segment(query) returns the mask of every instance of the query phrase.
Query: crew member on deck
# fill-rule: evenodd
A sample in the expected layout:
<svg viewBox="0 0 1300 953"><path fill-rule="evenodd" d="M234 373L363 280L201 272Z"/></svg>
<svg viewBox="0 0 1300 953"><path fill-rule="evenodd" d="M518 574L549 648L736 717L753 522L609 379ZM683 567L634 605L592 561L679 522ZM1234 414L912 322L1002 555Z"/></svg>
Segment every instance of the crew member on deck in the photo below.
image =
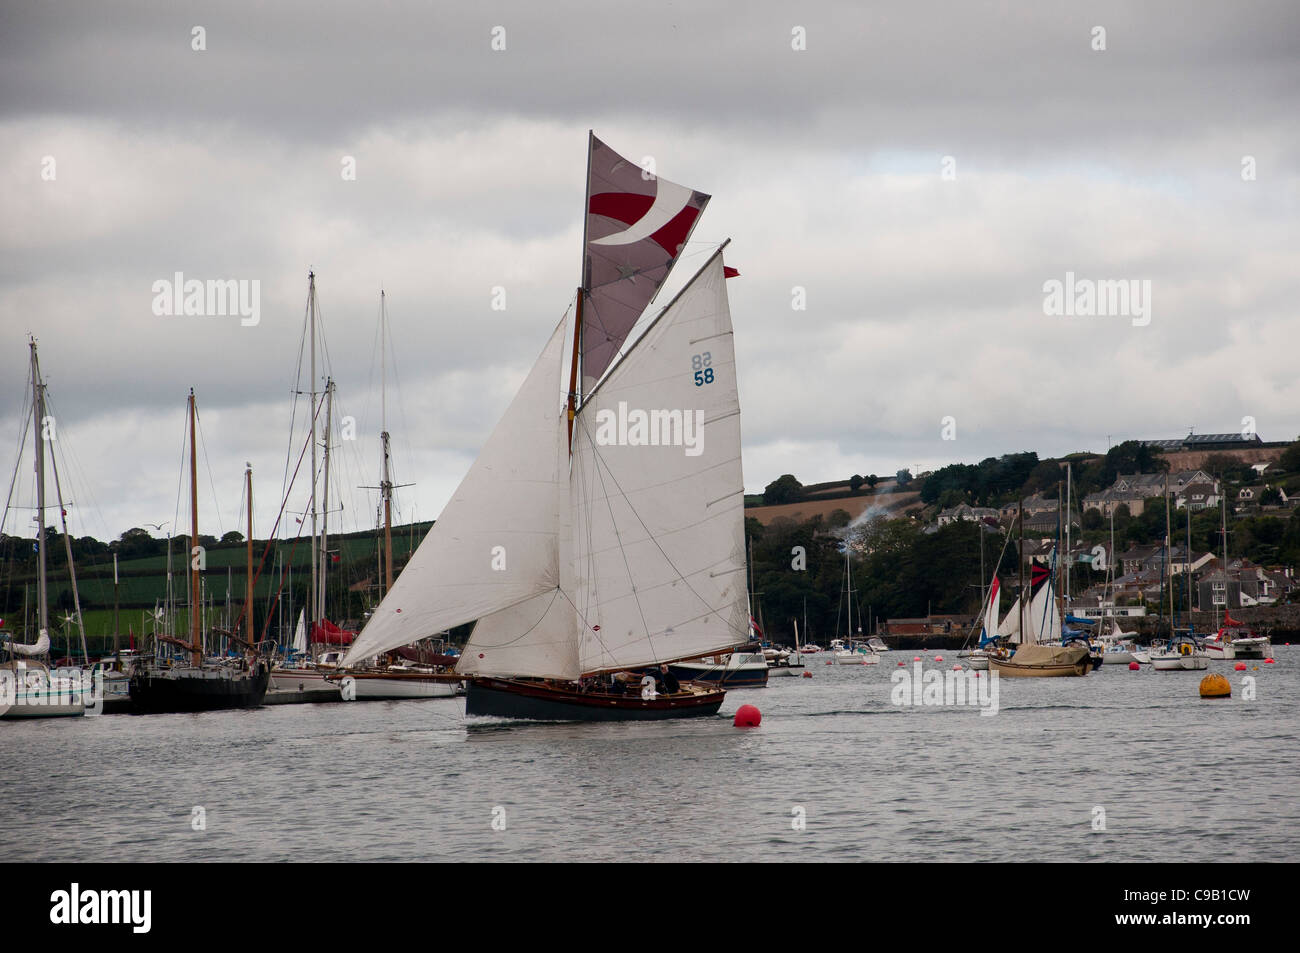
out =
<svg viewBox="0 0 1300 953"><path fill-rule="evenodd" d="M658 680L662 687L661 690L663 694L677 694L681 689L679 680L670 670L667 664L660 665L660 674Z"/></svg>

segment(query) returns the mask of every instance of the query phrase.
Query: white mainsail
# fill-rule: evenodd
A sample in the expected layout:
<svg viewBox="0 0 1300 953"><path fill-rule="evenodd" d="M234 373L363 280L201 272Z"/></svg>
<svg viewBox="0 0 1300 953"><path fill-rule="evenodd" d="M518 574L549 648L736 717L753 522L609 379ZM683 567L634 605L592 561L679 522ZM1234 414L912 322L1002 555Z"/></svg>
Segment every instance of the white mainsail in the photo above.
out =
<svg viewBox="0 0 1300 953"><path fill-rule="evenodd" d="M460 487L343 661L346 665L467 621L478 620L456 670L464 674L576 679L580 674L707 654L748 642L739 414L732 331L720 250L652 323L585 401L574 423L572 460L560 388L562 325ZM508 572L490 569L493 546L504 545Z"/></svg>
<svg viewBox="0 0 1300 953"><path fill-rule="evenodd" d="M740 418L732 331L721 252L711 259L586 400L575 427L570 498L574 522L574 605L583 624L578 657L582 672L636 666L699 655L747 642L749 637L745 567Z"/></svg>
<svg viewBox="0 0 1300 953"><path fill-rule="evenodd" d="M558 532L567 472L561 470L556 435L564 427L561 382L565 322L561 321L539 358L459 487L345 656L345 666L526 601L558 587Z"/></svg>

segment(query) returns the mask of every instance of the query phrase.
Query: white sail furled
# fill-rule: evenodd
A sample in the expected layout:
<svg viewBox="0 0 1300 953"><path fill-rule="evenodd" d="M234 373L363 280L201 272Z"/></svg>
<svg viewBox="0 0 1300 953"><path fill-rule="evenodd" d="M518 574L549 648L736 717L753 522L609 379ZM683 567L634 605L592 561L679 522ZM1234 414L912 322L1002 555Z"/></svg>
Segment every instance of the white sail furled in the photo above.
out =
<svg viewBox="0 0 1300 953"><path fill-rule="evenodd" d="M526 601L559 586L559 526L568 476L557 453L558 433L566 427L560 388L566 324L561 321L539 358L453 496L345 656L344 663L348 665Z"/></svg>
<svg viewBox="0 0 1300 953"><path fill-rule="evenodd" d="M996 632L999 637L1007 638L1012 642L1020 642L1019 636L1021 628L1020 621L1020 600L1018 596L1008 613L997 627Z"/></svg>
<svg viewBox="0 0 1300 953"><path fill-rule="evenodd" d="M570 498L573 526L573 603L581 628L577 659L583 673L698 656L750 640L746 600L740 422L732 331L721 252L704 266L585 401L575 423Z"/></svg>
<svg viewBox="0 0 1300 953"><path fill-rule="evenodd" d="M297 653L306 653L307 649L305 622L305 614L304 610L300 610L294 634L292 645L292 650Z"/></svg>
<svg viewBox="0 0 1300 953"><path fill-rule="evenodd" d="M15 642L10 642L7 647L15 655L27 657L43 656L49 653L51 644L47 631L42 629L35 644L27 645Z"/></svg>

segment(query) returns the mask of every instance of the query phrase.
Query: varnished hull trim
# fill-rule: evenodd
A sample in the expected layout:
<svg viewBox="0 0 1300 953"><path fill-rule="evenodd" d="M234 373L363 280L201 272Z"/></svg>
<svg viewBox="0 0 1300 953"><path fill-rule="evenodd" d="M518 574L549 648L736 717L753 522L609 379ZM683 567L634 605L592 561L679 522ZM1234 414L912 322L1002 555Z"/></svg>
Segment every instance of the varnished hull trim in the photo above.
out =
<svg viewBox="0 0 1300 953"><path fill-rule="evenodd" d="M1015 677L1068 677L1085 676L1093 668L1090 659L1085 659L1079 663L1059 665L1017 665L1013 663L990 660L989 665L990 669L1004 676Z"/></svg>
<svg viewBox="0 0 1300 953"><path fill-rule="evenodd" d="M533 683L487 678L470 680L467 687L466 715L550 721L638 721L710 716L718 712L725 695L721 690L698 694L689 698L669 699L662 696L652 701L644 701L637 696L623 697L582 694L543 687Z"/></svg>

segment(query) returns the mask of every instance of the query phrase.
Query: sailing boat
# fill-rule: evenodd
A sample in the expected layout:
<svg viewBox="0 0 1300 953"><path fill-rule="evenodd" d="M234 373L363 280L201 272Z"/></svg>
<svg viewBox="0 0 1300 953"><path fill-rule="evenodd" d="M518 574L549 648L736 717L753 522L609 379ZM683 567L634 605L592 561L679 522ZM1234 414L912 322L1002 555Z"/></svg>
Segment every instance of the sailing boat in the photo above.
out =
<svg viewBox="0 0 1300 953"><path fill-rule="evenodd" d="M845 547L845 562L841 603L847 605L846 639L833 639L830 646L834 663L838 665L861 665L879 663L873 650L859 651L859 644L853 640L853 595L857 591L853 588L849 548L846 542ZM859 623L858 631L860 637L861 627Z"/></svg>
<svg viewBox="0 0 1300 953"><path fill-rule="evenodd" d="M1226 520L1226 491L1223 495L1221 533L1223 541L1224 615L1222 624L1215 635L1207 637L1204 642L1204 652L1210 658L1230 660L1235 659L1264 659L1271 651L1270 638L1258 635L1245 624L1231 618L1229 608L1229 581Z"/></svg>
<svg viewBox="0 0 1300 953"><path fill-rule="evenodd" d="M384 663L338 669L325 675L328 683L350 686L346 697L363 700L455 697L463 679L446 668L454 660L439 653L433 657L438 664L419 664L419 655L412 657L411 649L401 649L390 654ZM381 385L381 425L382 475L379 487L383 506L383 546L384 554L381 585L385 594L391 589L393 580L392 499L393 484L390 471L391 454L386 412L387 403L386 396L387 323L385 294L381 289L380 326Z"/></svg>
<svg viewBox="0 0 1300 953"><path fill-rule="evenodd" d="M49 637L45 484L46 415L45 386L41 378L35 338L29 336L32 405L36 482L38 637L34 644L28 645L16 642L11 636L3 642L6 659L0 663L0 718L77 717L86 714L86 706L92 702L89 679L79 669L56 669L53 674L43 658L48 660L51 648ZM76 619L80 621L79 599ZM70 547L67 561L72 565ZM72 583L75 594L76 582L73 574ZM69 542L64 525L65 543Z"/></svg>
<svg viewBox="0 0 1300 953"><path fill-rule="evenodd" d="M192 712L260 706L268 686L269 666L253 651L251 625L245 630L248 640L232 639L243 643L248 652L238 659L219 662L205 660L201 638L201 585L198 552L197 442L196 425L197 415L194 394L191 389L188 400L188 420L190 441L191 525L190 545L194 548L190 565L189 642L159 634L155 641L184 649L189 658L177 660L154 658L136 661L131 674L129 690L133 711L141 713ZM251 603L245 610L251 620Z"/></svg>
<svg viewBox="0 0 1300 953"><path fill-rule="evenodd" d="M1032 566L1028 606L1023 599L1018 599L1014 611L1019 613L1016 627L1019 645L1010 657L994 653L989 658L990 670L1004 676L1019 677L1044 677L1085 676L1092 668L1088 647L1076 641L1062 646L1062 622L1055 589L1055 556L1050 567ZM1023 593L1023 510L1021 510L1019 559Z"/></svg>
<svg viewBox="0 0 1300 953"><path fill-rule="evenodd" d="M591 135L582 283L576 296L568 390L564 389L566 314L457 490L344 658L349 664L469 621L478 620L456 667L467 678L466 714L549 720L651 720L715 714L726 692L665 677L660 665L728 652L751 641L746 589L739 403L722 244L626 349L625 338L668 274L709 196L646 174Z"/></svg>

